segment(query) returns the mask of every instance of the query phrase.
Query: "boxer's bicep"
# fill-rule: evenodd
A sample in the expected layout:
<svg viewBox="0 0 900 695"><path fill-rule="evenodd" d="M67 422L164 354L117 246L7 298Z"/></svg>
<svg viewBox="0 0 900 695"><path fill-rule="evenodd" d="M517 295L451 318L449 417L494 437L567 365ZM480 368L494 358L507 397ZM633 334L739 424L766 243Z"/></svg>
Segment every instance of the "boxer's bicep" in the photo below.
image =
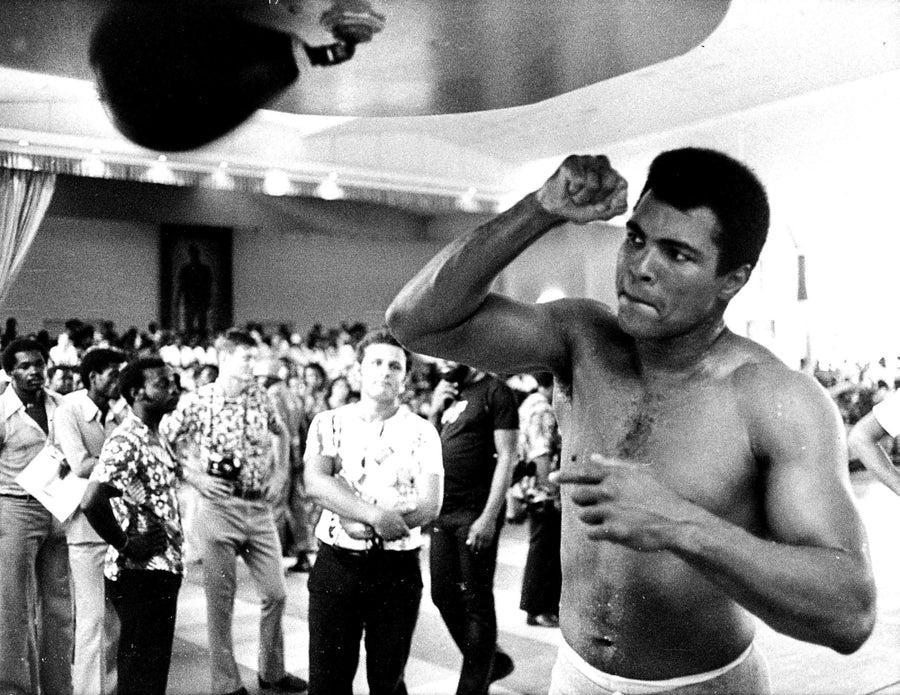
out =
<svg viewBox="0 0 900 695"><path fill-rule="evenodd" d="M849 481L847 448L843 425L835 407L822 390L802 379L792 377L781 382L777 394L759 421L760 429L756 455L762 462L761 469L765 519L769 535L773 540L788 544L861 551L865 546L865 533L852 497Z"/></svg>

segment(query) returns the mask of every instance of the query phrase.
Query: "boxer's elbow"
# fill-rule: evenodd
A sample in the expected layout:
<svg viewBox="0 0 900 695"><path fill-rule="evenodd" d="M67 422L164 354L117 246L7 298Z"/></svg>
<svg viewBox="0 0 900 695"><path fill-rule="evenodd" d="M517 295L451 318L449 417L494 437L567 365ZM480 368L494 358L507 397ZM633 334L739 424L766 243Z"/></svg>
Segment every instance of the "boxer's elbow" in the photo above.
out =
<svg viewBox="0 0 900 695"><path fill-rule="evenodd" d="M402 296L398 296L391 303L385 313L385 322L390 331L397 339L402 341L404 337L412 333L415 322L413 319L414 313L409 306L407 302L403 300Z"/></svg>
<svg viewBox="0 0 900 695"><path fill-rule="evenodd" d="M425 334L423 329L426 324L421 311L412 300L402 294L397 296L387 309L385 316L385 322L392 335L405 346L413 351L419 349L419 342Z"/></svg>
<svg viewBox="0 0 900 695"><path fill-rule="evenodd" d="M835 651L843 655L851 654L860 649L873 632L876 621L876 591L873 578L869 577L859 583L855 591L844 603L845 608L840 613L840 618L833 623L830 638L827 645Z"/></svg>

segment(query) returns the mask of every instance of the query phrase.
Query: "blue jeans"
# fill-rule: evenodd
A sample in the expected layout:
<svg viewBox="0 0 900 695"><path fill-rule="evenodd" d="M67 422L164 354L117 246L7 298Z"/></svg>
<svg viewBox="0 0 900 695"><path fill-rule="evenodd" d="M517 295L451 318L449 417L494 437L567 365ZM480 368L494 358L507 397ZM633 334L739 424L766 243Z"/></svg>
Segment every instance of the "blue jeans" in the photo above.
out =
<svg viewBox="0 0 900 695"><path fill-rule="evenodd" d="M435 521L432 529L430 557L431 595L453 639L464 657L456 695L482 695L487 693L490 682L490 675L496 649L497 627L493 589L498 543L503 514L499 515L497 531L492 545L476 553L472 551L466 543L471 524L480 515L477 511L459 510L442 516Z"/></svg>
<svg viewBox="0 0 900 695"><path fill-rule="evenodd" d="M177 599L182 579L180 575L160 570L132 570L122 569L116 581L107 581L107 591L118 615L120 623L120 636L117 655L118 683L117 695L165 695L176 622Z"/></svg>
<svg viewBox="0 0 900 695"><path fill-rule="evenodd" d="M68 549L63 526L34 498L0 496L0 693L56 695L72 694L72 671L73 625L69 577Z"/></svg>
<svg viewBox="0 0 900 695"><path fill-rule="evenodd" d="M407 551L376 550L357 555L322 543L308 581L310 650L309 695L352 695L352 685L359 661L359 645L364 631L367 660L367 678L371 695L407 695L404 676L422 593L422 582L417 550Z"/></svg>
<svg viewBox="0 0 900 695"><path fill-rule="evenodd" d="M277 681L285 675L282 618L286 602L286 592L281 556L281 548L270 505L264 501L247 501L234 497L221 499L201 499L196 518L201 543L213 693L229 693L242 687L233 647L232 625L236 584L236 559L239 554L246 563L261 598L260 641L258 649L258 677L270 682Z"/></svg>

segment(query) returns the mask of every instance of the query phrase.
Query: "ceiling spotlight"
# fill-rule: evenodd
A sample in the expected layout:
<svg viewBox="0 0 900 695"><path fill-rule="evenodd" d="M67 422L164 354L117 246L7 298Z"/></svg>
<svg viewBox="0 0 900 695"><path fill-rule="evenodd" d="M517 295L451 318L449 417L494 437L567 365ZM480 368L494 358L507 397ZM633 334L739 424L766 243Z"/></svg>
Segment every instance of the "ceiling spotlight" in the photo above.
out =
<svg viewBox="0 0 900 695"><path fill-rule="evenodd" d="M474 187L469 187L466 191L457 198L457 206L462 210L468 212L475 212L479 211L480 207L476 197L477 189Z"/></svg>
<svg viewBox="0 0 900 695"><path fill-rule="evenodd" d="M103 178L107 172L106 164L98 157L95 155L83 160L82 172L90 177Z"/></svg>
<svg viewBox="0 0 900 695"><path fill-rule="evenodd" d="M175 182L175 177L171 168L163 161L159 161L148 168L147 176L150 181L161 184L171 184Z"/></svg>
<svg viewBox="0 0 900 695"><path fill-rule="evenodd" d="M211 173L210 177L213 187L222 190L233 190L235 187L234 179L221 168L217 168Z"/></svg>
<svg viewBox="0 0 900 695"><path fill-rule="evenodd" d="M283 196L289 194L292 188L291 182L288 176L284 171L278 170L269 170L265 176L262 185L262 189L265 194L273 196Z"/></svg>
<svg viewBox="0 0 900 695"><path fill-rule="evenodd" d="M336 200L345 197L345 190L339 186L337 182L337 176L336 172L331 172L317 187L315 192L317 196L325 200Z"/></svg>

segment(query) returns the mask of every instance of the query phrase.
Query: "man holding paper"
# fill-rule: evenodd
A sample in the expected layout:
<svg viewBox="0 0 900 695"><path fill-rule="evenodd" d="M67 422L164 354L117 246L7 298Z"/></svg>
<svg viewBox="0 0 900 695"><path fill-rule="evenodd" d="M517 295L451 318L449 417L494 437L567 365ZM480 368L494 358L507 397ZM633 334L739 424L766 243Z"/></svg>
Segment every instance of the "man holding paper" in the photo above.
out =
<svg viewBox="0 0 900 695"><path fill-rule="evenodd" d="M0 397L0 559L0 692L30 693L39 692L67 695L73 692L70 658L72 647L72 620L67 543L63 526L36 498L27 493L14 479L53 442L55 415L63 397L45 388L46 352L41 344L29 339L16 339L2 353L2 365L12 381Z"/></svg>

